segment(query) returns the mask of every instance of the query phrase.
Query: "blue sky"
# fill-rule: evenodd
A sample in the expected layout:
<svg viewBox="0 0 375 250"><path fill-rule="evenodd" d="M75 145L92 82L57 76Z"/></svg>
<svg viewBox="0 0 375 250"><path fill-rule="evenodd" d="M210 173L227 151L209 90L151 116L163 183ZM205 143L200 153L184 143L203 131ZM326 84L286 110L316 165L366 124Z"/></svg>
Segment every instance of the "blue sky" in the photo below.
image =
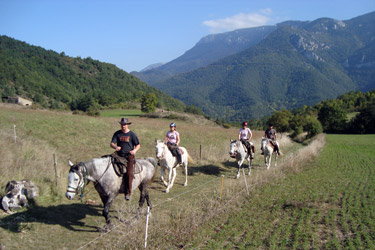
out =
<svg viewBox="0 0 375 250"><path fill-rule="evenodd" d="M0 35L5 35L35 45L74 57L91 58L114 64L127 72L138 71L153 63L166 62L173 60L191 48L203 37L210 34L234 30L239 28L252 27L275 24L287 20L314 20L321 17L328 17L340 20L346 20L375 10L375 0L316 0L312 1L298 0L182 0L71 0L0 0Z"/></svg>

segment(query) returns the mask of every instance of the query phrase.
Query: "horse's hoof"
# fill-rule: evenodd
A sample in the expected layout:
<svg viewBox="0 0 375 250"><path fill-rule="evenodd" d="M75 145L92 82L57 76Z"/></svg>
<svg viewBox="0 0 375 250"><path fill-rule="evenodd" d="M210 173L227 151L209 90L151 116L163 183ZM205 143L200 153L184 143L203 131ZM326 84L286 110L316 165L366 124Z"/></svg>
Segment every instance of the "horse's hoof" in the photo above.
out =
<svg viewBox="0 0 375 250"><path fill-rule="evenodd" d="M184 186L187 186L187 183L185 183Z"/></svg>
<svg viewBox="0 0 375 250"><path fill-rule="evenodd" d="M166 188L165 193L169 193L169 190L167 189Z"/></svg>

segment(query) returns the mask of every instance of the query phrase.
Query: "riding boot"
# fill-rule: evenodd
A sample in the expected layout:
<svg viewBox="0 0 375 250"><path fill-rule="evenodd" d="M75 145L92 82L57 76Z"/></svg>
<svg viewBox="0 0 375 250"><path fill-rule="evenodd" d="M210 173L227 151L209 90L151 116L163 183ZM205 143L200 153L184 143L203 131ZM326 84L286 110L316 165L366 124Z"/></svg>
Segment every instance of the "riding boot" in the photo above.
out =
<svg viewBox="0 0 375 250"><path fill-rule="evenodd" d="M134 176L134 157L133 155L129 155L127 158L128 162L127 167L126 180L125 185L126 183L125 194L125 200L130 200L131 193L132 189L132 184Z"/></svg>
<svg viewBox="0 0 375 250"><path fill-rule="evenodd" d="M254 159L255 151L255 147L253 146L251 146L251 151L250 149L251 155L251 159Z"/></svg>

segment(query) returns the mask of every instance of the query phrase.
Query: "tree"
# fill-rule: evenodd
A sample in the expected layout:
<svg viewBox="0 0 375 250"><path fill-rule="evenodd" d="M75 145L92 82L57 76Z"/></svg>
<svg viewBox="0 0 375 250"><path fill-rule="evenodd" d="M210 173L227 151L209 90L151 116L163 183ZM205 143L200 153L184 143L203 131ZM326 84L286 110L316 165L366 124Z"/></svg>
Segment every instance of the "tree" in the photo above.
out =
<svg viewBox="0 0 375 250"><path fill-rule="evenodd" d="M293 116L291 112L287 110L283 110L276 112L269 118L268 123L272 123L275 128L280 132L287 132L291 130L290 127L289 123Z"/></svg>
<svg viewBox="0 0 375 250"><path fill-rule="evenodd" d="M324 101L326 102L323 102L321 107L318 113L318 119L321 123L324 131L327 132L331 132L335 133L342 132L345 130L346 124L346 115L343 109L335 102L330 102Z"/></svg>
<svg viewBox="0 0 375 250"><path fill-rule="evenodd" d="M375 133L375 127L374 129L375 119L375 103L370 105L369 105L361 110L359 114L354 118L350 124L350 131L355 133L359 133L363 134L368 133Z"/></svg>
<svg viewBox="0 0 375 250"><path fill-rule="evenodd" d="M141 99L141 111L146 113L150 113L155 111L156 107L157 99L156 95L154 93L150 93L148 94L144 94Z"/></svg>
<svg viewBox="0 0 375 250"><path fill-rule="evenodd" d="M321 124L318 119L314 116L307 116L305 120L305 123L303 127L304 131L305 131L308 133L307 136L308 137L310 138L314 136L323 132L323 129Z"/></svg>
<svg viewBox="0 0 375 250"><path fill-rule="evenodd" d="M187 107L186 106L185 112L193 114L201 115L205 115L204 114L201 109L196 106L196 105L193 104L191 105Z"/></svg>

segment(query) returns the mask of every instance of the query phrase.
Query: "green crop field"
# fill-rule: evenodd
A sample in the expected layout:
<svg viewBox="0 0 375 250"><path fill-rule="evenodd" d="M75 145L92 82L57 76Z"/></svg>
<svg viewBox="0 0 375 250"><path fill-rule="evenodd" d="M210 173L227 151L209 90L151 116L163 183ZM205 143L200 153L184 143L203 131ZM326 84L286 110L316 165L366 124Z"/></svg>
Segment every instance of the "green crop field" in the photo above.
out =
<svg viewBox="0 0 375 250"><path fill-rule="evenodd" d="M251 196L236 213L230 213L216 222L212 222L196 235L190 248L205 249L375 249L375 135L327 135L327 144L321 155L317 159L305 166L301 172L286 177L254 191Z"/></svg>
<svg viewBox="0 0 375 250"><path fill-rule="evenodd" d="M250 176L236 180L236 163L228 155L230 138L237 138L238 128L225 129L217 126L201 125L186 121L177 121L178 130L182 137L182 143L195 161L189 165L188 186L183 187L184 177L179 167L174 187L168 194L164 193L165 188L160 181L160 169L150 189L150 196L153 203L152 215L149 220L148 249L206 249L321 248L373 248L374 238L374 209L373 194L374 136L328 135L326 147L323 134L306 146L292 142L285 136L279 137L284 156L279 159L277 167L266 170L258 148L262 131L254 131L254 142L257 148L255 165ZM9 180L29 179L36 183L41 191L36 205L13 214L0 213L0 244L6 249L138 249L144 246L145 216L145 207L139 220L133 220L140 192L135 192L130 202L125 202L121 194L115 201L110 212L115 226L114 230L103 235L96 230L104 225L101 202L92 184L88 184L82 204L79 200L69 201L64 197L66 188L68 168L67 161L79 162L110 153L109 141L113 133L119 128L118 117L90 117L61 112L25 109L4 104L0 109L0 172L0 195ZM154 119L130 116L132 128L141 140L141 149L137 157L155 156L154 140L165 136L170 119ZM58 177L56 186L53 164L53 154L57 156ZM17 139L15 143L13 129L16 124ZM247 195L245 180L249 190Z"/></svg>

